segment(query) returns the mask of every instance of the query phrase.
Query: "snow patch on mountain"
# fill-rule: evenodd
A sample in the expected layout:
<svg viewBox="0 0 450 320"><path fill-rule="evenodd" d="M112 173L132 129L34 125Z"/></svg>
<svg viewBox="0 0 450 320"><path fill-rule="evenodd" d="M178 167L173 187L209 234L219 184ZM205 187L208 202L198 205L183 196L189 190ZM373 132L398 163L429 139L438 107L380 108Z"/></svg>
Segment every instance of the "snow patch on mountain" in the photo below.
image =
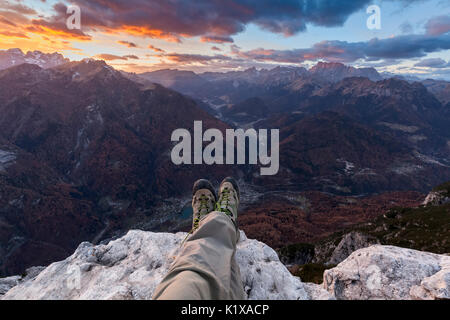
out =
<svg viewBox="0 0 450 320"><path fill-rule="evenodd" d="M416 126L409 126L401 124L396 123L380 122L380 126L381 125L385 126L393 130L399 131L407 133L413 133L417 132L420 128Z"/></svg>
<svg viewBox="0 0 450 320"><path fill-rule="evenodd" d="M7 167L13 164L16 159L16 154L12 152L3 150L0 149L0 172L5 171Z"/></svg>
<svg viewBox="0 0 450 320"><path fill-rule="evenodd" d="M344 172L348 175L352 174L354 169L355 169L355 164L351 162L344 159L337 159L336 161L345 165Z"/></svg>
<svg viewBox="0 0 450 320"><path fill-rule="evenodd" d="M424 168L423 166L410 163L402 163L398 165L391 168L390 170L395 173L401 175L409 175L421 170L425 169Z"/></svg>

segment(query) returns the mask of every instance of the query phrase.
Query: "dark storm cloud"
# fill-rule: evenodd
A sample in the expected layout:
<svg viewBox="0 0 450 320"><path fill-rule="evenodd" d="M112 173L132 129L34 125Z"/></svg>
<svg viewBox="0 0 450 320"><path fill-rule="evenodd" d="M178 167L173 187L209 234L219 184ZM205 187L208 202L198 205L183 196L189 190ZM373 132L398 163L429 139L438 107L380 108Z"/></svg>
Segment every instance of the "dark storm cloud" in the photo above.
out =
<svg viewBox="0 0 450 320"><path fill-rule="evenodd" d="M102 30L108 32L124 31L132 34L177 41L184 37L202 36L205 41L210 40L218 42L232 42L231 36L243 31L248 24L252 23L272 32L279 33L289 36L305 30L308 24L328 27L341 26L351 14L366 7L371 4L372 0L285 0L281 1L269 0L176 0L169 1L153 0L112 0L108 1L100 0L68 0L81 7L83 28L94 30ZM54 6L56 13L47 23L60 22L66 15L66 5L58 4Z"/></svg>
<svg viewBox="0 0 450 320"><path fill-rule="evenodd" d="M232 43L234 42L232 38L228 36L202 36L201 39L202 42L219 43L219 44L226 43Z"/></svg>

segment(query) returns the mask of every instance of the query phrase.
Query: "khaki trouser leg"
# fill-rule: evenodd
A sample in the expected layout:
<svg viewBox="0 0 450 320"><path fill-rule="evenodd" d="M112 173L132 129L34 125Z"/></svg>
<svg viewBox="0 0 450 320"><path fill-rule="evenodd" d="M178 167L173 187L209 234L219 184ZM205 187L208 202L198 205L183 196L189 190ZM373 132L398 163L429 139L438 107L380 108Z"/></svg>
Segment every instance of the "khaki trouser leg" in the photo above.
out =
<svg viewBox="0 0 450 320"><path fill-rule="evenodd" d="M230 218L221 212L212 212L201 221L198 229L188 238L168 273L155 291L152 299L165 300L223 300L246 299L239 269L235 259L236 245L239 238L239 234Z"/></svg>

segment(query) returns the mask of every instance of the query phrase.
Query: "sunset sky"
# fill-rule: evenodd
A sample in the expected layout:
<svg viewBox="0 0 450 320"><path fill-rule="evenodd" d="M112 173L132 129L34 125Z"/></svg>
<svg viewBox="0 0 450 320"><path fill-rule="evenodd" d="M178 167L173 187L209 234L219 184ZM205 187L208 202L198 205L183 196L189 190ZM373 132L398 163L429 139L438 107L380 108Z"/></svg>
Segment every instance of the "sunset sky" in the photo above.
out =
<svg viewBox="0 0 450 320"><path fill-rule="evenodd" d="M356 66L374 66L380 71L412 74L438 78L450 79L450 0L351 0L347 1L295 0L135 0L120 1L92 0L62 1L46 0L12 1L0 0L0 49L20 48L25 52L29 50L39 50L45 52L59 52L73 61L89 57L103 59L117 68L129 71L141 72L165 68L187 69L197 71L224 71L245 69L252 66L269 68L279 65L297 65L308 67L320 61L336 61ZM81 12L81 30L69 30L66 25L68 5L79 5ZM369 30L366 25L367 17L366 9L374 4L381 8L381 30Z"/></svg>

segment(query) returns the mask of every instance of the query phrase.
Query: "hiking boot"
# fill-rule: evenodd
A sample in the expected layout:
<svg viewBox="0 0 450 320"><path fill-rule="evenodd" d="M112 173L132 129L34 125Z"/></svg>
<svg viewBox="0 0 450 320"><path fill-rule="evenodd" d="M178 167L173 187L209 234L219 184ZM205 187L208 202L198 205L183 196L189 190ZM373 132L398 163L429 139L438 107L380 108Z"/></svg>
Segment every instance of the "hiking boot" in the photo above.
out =
<svg viewBox="0 0 450 320"><path fill-rule="evenodd" d="M238 185L235 179L231 177L227 177L221 182L219 189L219 199L216 204L216 210L224 213L228 215L233 221L237 227L238 208L240 199L240 193Z"/></svg>
<svg viewBox="0 0 450 320"><path fill-rule="evenodd" d="M208 214L214 210L215 205L217 198L214 188L208 180L200 179L194 183L193 190L192 209L193 207L193 227L192 231L198 229L200 221Z"/></svg>

